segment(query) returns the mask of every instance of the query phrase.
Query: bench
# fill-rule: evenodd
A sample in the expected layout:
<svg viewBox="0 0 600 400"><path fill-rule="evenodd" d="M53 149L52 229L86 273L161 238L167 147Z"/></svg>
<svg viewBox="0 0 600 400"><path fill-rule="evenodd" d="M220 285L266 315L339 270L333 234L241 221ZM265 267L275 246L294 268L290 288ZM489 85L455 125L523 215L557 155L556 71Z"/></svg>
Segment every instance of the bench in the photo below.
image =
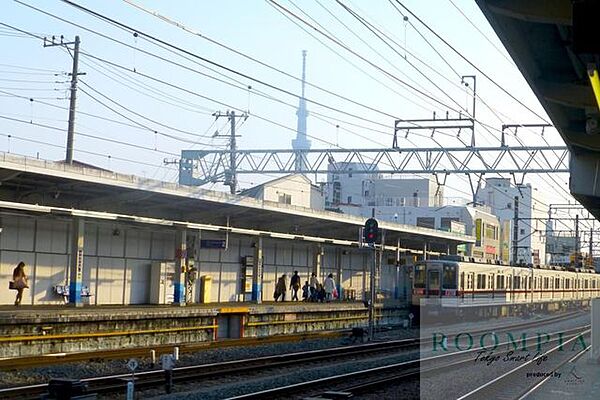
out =
<svg viewBox="0 0 600 400"><path fill-rule="evenodd" d="M53 291L56 295L61 296L62 296L65 303L68 303L69 299L70 291L70 289L68 285L57 285L53 286ZM86 286L81 287L81 297L88 298L92 297L94 295L90 293L90 289Z"/></svg>

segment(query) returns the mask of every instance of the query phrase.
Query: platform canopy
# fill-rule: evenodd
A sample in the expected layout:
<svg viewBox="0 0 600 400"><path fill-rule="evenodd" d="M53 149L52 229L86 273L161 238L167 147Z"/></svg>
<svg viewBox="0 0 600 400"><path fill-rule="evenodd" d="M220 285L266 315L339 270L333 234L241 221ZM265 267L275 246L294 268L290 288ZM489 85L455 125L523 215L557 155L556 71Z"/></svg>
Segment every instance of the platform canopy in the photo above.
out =
<svg viewBox="0 0 600 400"><path fill-rule="evenodd" d="M63 163L26 158L0 152L0 200L13 203L112 213L121 215L120 220L126 221L125 215L224 226L298 235L305 235L351 241L357 241L359 229L366 221L362 218L331 212L313 210L224 193L121 174L77 163L70 165ZM430 250L445 252L448 246L476 241L471 236L388 222L381 222L380 227L386 230L386 244L396 245L398 238L403 248L422 249L426 241Z"/></svg>
<svg viewBox="0 0 600 400"><path fill-rule="evenodd" d="M570 191L596 218L600 218L600 112L588 73L600 69L600 41L598 35L600 4L597 0L475 0L523 75L570 150ZM533 122L545 122L530 114Z"/></svg>

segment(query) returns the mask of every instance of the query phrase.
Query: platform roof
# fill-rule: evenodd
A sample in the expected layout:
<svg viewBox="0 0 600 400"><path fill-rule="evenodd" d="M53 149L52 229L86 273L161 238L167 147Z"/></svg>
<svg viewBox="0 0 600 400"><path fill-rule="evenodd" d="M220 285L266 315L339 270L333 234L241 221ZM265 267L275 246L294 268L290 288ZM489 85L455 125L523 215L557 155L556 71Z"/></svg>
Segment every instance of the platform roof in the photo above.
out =
<svg viewBox="0 0 600 400"><path fill-rule="evenodd" d="M577 49L574 37L573 0L476 0L481 10L506 48L570 150L572 158L580 155L600 159L600 130L596 129L589 133L585 126L591 122L600 125L600 117L592 89L587 76L587 63L596 63L600 54L584 52ZM572 193L591 213L600 219L600 197ZM588 34L597 43L597 23ZM576 19L575 23L582 27L582 21Z"/></svg>
<svg viewBox="0 0 600 400"><path fill-rule="evenodd" d="M358 228L364 224L364 219L334 212L319 211L202 189L112 172L79 164L73 165L24 157L0 152L0 200L12 202L95 211L223 226L229 223L233 227L291 234L306 235L356 241L358 234ZM471 236L388 222L383 222L379 225L386 230L386 243L393 245L399 239L403 247L421 249L426 240L432 250L445 251L447 245L475 242Z"/></svg>

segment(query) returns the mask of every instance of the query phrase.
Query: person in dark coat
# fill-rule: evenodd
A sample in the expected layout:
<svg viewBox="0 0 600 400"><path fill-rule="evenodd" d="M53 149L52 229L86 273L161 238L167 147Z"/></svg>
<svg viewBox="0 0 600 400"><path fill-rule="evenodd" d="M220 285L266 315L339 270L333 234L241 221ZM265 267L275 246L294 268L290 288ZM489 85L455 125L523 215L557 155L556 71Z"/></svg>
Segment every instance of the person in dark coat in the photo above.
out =
<svg viewBox="0 0 600 400"><path fill-rule="evenodd" d="M298 301L298 292L301 286L301 280L299 274L298 276L298 271L294 271L294 273L291 278L290 288L292 291L292 301Z"/></svg>
<svg viewBox="0 0 600 400"><path fill-rule="evenodd" d="M275 292L275 301L277 302L279 298L280 297L281 297L281 301L285 301L285 297L287 289L286 279L286 275L284 273L278 280L276 285Z"/></svg>
<svg viewBox="0 0 600 400"><path fill-rule="evenodd" d="M305 283L303 287L302 286L303 294L302 292L303 301L306 302L312 300L310 299L311 293L310 286L308 281L305 281Z"/></svg>

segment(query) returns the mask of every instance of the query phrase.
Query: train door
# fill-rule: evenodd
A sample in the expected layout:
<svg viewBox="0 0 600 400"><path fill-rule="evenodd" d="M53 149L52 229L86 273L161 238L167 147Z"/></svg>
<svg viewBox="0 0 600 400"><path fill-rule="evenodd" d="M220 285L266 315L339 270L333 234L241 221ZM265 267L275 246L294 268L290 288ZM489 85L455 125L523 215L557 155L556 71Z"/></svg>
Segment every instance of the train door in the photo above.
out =
<svg viewBox="0 0 600 400"><path fill-rule="evenodd" d="M440 277L440 273L439 269L435 269L429 268L427 271L427 296L441 296Z"/></svg>

